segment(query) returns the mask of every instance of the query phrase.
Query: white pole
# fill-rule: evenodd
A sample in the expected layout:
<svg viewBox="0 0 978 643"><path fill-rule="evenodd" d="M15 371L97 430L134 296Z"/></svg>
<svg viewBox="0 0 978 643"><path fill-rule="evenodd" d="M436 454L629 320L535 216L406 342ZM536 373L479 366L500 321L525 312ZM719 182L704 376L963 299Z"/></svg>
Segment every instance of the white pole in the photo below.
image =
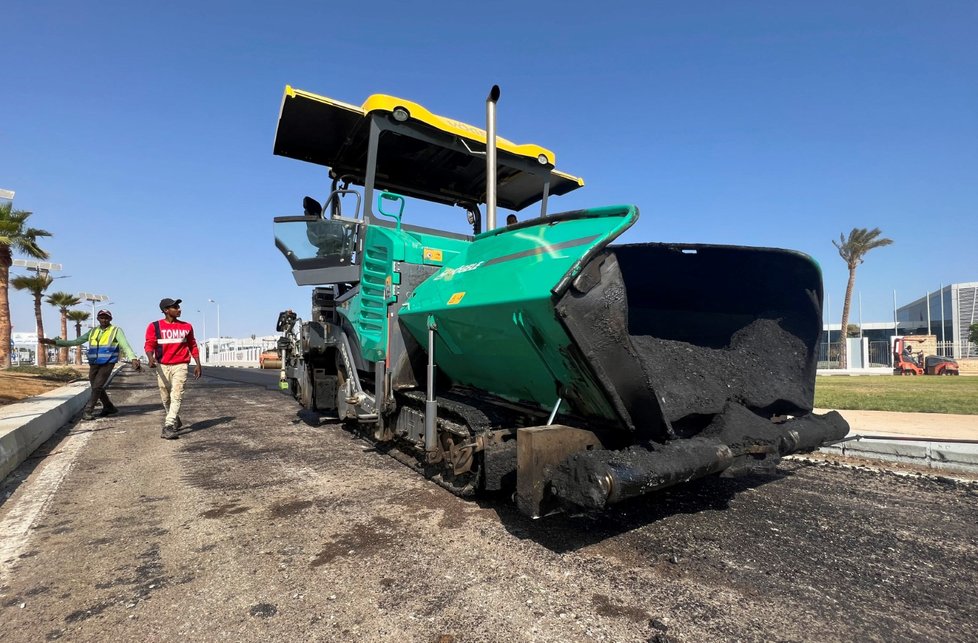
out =
<svg viewBox="0 0 978 643"><path fill-rule="evenodd" d="M895 289L893 292L893 311L894 331L894 335L899 335L899 331L897 319L897 293Z"/></svg>
<svg viewBox="0 0 978 643"><path fill-rule="evenodd" d="M896 366L896 360L894 353L896 345L896 341L895 337L898 336L897 310L896 301L896 289L893 292L893 318L894 328L890 343L890 358L892 366Z"/></svg>
<svg viewBox="0 0 978 643"><path fill-rule="evenodd" d="M825 313L826 323L826 359L829 363L831 359L831 349L831 297L829 293L826 293L826 309Z"/></svg>
<svg viewBox="0 0 978 643"><path fill-rule="evenodd" d="M96 302L103 302L109 299L107 295L101 295L85 292L83 293L79 293L79 297L91 303L92 309L92 313L90 323L91 327L94 328L96 324L96 310L95 306Z"/></svg>
<svg viewBox="0 0 978 643"><path fill-rule="evenodd" d="M941 284L940 294L941 310L941 341L944 342L945 340L945 324L944 301L944 287L942 282Z"/></svg>
<svg viewBox="0 0 978 643"><path fill-rule="evenodd" d="M925 293L926 308L927 312L928 331L928 335L932 335L931 318L929 300L929 293Z"/></svg>
<svg viewBox="0 0 978 643"><path fill-rule="evenodd" d="M206 312L198 309L197 312L202 314L202 337L204 349L201 358L202 363L206 365L207 361L206 338Z"/></svg>
<svg viewBox="0 0 978 643"><path fill-rule="evenodd" d="M221 343L220 320L220 306L218 302L213 299L209 299L208 301L215 304L217 308L217 351L219 358L221 351Z"/></svg>

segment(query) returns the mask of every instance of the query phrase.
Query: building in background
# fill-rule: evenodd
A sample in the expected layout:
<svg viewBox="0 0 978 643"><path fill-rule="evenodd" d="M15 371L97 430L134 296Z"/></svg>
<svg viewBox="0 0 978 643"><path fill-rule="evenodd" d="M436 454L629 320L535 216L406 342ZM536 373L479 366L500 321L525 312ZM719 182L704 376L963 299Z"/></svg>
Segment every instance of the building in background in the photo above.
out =
<svg viewBox="0 0 978 643"><path fill-rule="evenodd" d="M968 343L970 325L978 322L978 282L967 282L947 285L897 309L896 314L899 334L908 335L935 335L939 341L938 348L940 353L949 357L961 358L978 356L974 345Z"/></svg>
<svg viewBox="0 0 978 643"><path fill-rule="evenodd" d="M35 332L13 332L11 335L11 365L15 366L20 365L30 365L36 363L37 335ZM47 354L51 356L51 350Z"/></svg>
<svg viewBox="0 0 978 643"><path fill-rule="evenodd" d="M280 335L269 335L238 338L224 337L219 339L211 338L206 341L198 340L201 360L203 364L215 366L258 366L260 354L266 350L276 348ZM11 337L11 365L27 365L36 363L37 337L36 332L14 332ZM48 351L49 362L54 366L57 349L53 348ZM143 356L141 338L133 347L138 356ZM83 351L83 359L87 364L87 354Z"/></svg>
<svg viewBox="0 0 978 643"><path fill-rule="evenodd" d="M857 361L861 367L873 367L892 365L892 340L893 336L927 335L936 337L936 354L957 359L978 358L978 346L969 342L969 329L972 324L978 323L978 282L967 282L947 285L895 309L894 319L878 322L865 322L860 327L859 346L854 346L853 351L865 354ZM825 323L818 348L820 368L835 368L838 361L838 344L842 339L843 333L839 323ZM857 342L850 337L849 343Z"/></svg>

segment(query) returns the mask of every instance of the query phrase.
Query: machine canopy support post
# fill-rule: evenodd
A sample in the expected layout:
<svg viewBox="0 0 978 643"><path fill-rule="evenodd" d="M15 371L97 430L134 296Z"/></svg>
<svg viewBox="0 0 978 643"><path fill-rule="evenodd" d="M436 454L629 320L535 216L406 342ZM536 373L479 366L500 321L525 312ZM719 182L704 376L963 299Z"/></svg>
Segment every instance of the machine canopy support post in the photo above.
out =
<svg viewBox="0 0 978 643"><path fill-rule="evenodd" d="M544 182L544 186L542 194L540 216L541 218L547 216L547 208L549 193L550 183L549 178Z"/></svg>
<svg viewBox="0 0 978 643"><path fill-rule="evenodd" d="M427 322L428 330L428 353L427 376L427 396L425 406L424 446L429 462L437 449L437 434L436 430L437 410L437 404L435 398L435 372L434 349L435 331L437 327L434 317L429 315Z"/></svg>

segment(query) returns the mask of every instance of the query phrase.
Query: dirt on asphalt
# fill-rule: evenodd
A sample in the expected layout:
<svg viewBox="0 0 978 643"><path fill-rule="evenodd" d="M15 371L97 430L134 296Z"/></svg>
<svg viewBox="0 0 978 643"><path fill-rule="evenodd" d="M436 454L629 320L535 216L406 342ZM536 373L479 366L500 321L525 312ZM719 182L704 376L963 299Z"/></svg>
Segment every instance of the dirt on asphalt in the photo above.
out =
<svg viewBox="0 0 978 643"><path fill-rule="evenodd" d="M22 509L34 480L56 461L67 440L87 432L88 439L57 491L31 526L17 555L0 562L0 638L7 642L62 639L76 641L128 640L495 641L970 641L978 638L973 608L978 601L978 485L953 480L793 460L783 462L775 475L735 479L707 479L618 507L599 517L557 515L531 522L505 498L459 499L334 424L321 424L287 397L265 388L207 378L189 387L180 440L160 440L161 408L152 378L123 370L111 386L121 415L70 427L0 486L0 524Z"/></svg>

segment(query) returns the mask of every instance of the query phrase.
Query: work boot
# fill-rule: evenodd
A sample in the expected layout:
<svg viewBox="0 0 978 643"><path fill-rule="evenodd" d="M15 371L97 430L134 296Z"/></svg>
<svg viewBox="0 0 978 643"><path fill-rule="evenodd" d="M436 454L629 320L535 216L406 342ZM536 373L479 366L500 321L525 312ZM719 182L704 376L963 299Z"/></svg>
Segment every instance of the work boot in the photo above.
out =
<svg viewBox="0 0 978 643"><path fill-rule="evenodd" d="M104 408L99 415L100 417L104 417L116 414L120 411L114 406L110 406L112 407Z"/></svg>
<svg viewBox="0 0 978 643"><path fill-rule="evenodd" d="M174 426L169 425L165 425L161 433L161 439L176 439L179 437Z"/></svg>
<svg viewBox="0 0 978 643"><path fill-rule="evenodd" d="M179 430L182 426L183 424L181 418L178 416L176 416L174 427L175 430Z"/></svg>
<svg viewBox="0 0 978 643"><path fill-rule="evenodd" d="M83 422L84 421L89 421L96 420L97 416L91 411L86 410L82 417Z"/></svg>

